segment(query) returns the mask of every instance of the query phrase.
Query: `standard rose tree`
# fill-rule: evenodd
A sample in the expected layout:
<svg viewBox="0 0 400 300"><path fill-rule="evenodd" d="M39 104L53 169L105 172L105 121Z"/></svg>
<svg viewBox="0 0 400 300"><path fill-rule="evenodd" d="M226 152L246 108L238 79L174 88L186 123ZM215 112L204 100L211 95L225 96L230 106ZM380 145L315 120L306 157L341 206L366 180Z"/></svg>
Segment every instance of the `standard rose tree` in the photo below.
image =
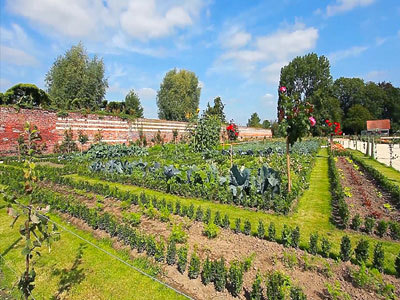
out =
<svg viewBox="0 0 400 300"><path fill-rule="evenodd" d="M280 99L278 109L278 121L280 126L286 137L287 172L288 180L288 192L291 192L290 160L289 148L298 140L301 140L301 138L308 135L311 127L316 125L316 120L312 115L314 107L307 101L296 95L288 97L286 86L281 86L278 91Z"/></svg>

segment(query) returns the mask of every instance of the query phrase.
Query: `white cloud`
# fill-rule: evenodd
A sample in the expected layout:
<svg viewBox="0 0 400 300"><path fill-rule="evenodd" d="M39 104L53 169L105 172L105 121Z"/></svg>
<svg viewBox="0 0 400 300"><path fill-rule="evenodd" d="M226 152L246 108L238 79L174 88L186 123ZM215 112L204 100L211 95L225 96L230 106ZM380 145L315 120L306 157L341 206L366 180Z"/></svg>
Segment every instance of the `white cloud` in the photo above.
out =
<svg viewBox="0 0 400 300"><path fill-rule="evenodd" d="M332 16L349 11L357 7L364 7L372 4L375 0L336 0L335 4L333 5L328 5L326 9L326 13L327 17Z"/></svg>
<svg viewBox="0 0 400 300"><path fill-rule="evenodd" d="M239 48L243 47L248 44L252 37L251 34L248 33L242 30L237 26L232 26L227 32L223 33L220 37L220 42L223 48Z"/></svg>
<svg viewBox="0 0 400 300"><path fill-rule="evenodd" d="M280 69L294 57L305 53L311 50L315 47L318 36L318 30L313 27L307 27L301 23L297 23L293 26L276 32L269 35L255 37L255 41L250 45L244 49L229 49L219 57L212 67L208 72L231 72L236 69L243 75L248 77L255 76L258 78L261 76L268 82L275 84L279 79Z"/></svg>
<svg viewBox="0 0 400 300"><path fill-rule="evenodd" d="M11 87L12 83L10 80L4 78L0 78L0 90L5 91Z"/></svg>
<svg viewBox="0 0 400 300"><path fill-rule="evenodd" d="M151 100L156 98L157 93L154 89L150 88L141 88L136 91L140 99L145 100Z"/></svg>
<svg viewBox="0 0 400 300"><path fill-rule="evenodd" d="M126 1L110 0L74 0L64 1L42 0L7 0L8 8L13 12L26 18L35 24L39 25L48 32L54 35L60 35L72 38L87 38L93 40L107 41L119 33L126 35L133 39L146 40L169 36L177 29L184 28L191 26L203 7L203 3L199 0L177 1L147 0L130 0Z"/></svg>
<svg viewBox="0 0 400 300"><path fill-rule="evenodd" d="M353 46L351 48L334 52L329 54L328 57L331 62L336 62L343 59L350 57L356 57L368 49L368 47L366 46Z"/></svg>
<svg viewBox="0 0 400 300"><path fill-rule="evenodd" d="M0 60L4 62L9 63L20 66L35 66L39 63L37 59L33 56L29 54L22 50L6 46L0 45Z"/></svg>
<svg viewBox="0 0 400 300"><path fill-rule="evenodd" d="M361 77L365 78L368 81L375 81L375 82L379 81L383 81L387 80L387 75L388 75L386 71L380 70L373 70Z"/></svg>

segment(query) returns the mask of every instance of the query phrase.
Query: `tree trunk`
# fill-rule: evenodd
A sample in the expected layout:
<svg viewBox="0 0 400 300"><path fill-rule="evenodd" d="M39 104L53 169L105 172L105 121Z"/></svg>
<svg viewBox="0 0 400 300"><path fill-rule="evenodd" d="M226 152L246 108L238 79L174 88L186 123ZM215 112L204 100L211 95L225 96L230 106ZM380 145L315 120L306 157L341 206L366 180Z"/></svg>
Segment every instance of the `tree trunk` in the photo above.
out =
<svg viewBox="0 0 400 300"><path fill-rule="evenodd" d="M289 145L289 139L287 136L286 141L286 152L287 168L288 184L288 191L290 194L291 190L291 183L290 166L290 162Z"/></svg>
<svg viewBox="0 0 400 300"><path fill-rule="evenodd" d="M231 165L231 169L233 165L233 147L231 143L230 148L230 153Z"/></svg>

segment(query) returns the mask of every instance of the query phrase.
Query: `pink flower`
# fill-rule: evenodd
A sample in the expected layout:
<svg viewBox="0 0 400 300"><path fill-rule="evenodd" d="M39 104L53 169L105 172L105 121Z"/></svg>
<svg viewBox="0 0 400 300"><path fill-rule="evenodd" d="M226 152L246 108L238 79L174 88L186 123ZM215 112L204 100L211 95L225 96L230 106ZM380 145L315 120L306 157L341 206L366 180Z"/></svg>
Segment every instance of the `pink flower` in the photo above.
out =
<svg viewBox="0 0 400 300"><path fill-rule="evenodd" d="M315 118L313 117L309 117L309 119L311 126L315 126L316 122Z"/></svg>
<svg viewBox="0 0 400 300"><path fill-rule="evenodd" d="M279 89L279 92L284 93L287 91L286 87L285 86L281 86Z"/></svg>

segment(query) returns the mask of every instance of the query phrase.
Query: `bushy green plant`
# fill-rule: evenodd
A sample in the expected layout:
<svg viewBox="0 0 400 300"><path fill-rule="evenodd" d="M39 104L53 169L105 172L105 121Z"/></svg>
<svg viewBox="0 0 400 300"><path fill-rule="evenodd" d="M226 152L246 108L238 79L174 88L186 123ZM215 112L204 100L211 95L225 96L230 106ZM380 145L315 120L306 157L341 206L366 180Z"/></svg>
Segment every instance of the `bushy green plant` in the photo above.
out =
<svg viewBox="0 0 400 300"><path fill-rule="evenodd" d="M252 290L250 294L250 299L253 300L259 300L263 299L263 290L261 285L262 283L262 278L260 274L258 272L255 279L253 282L252 286Z"/></svg>
<svg viewBox="0 0 400 300"><path fill-rule="evenodd" d="M332 245L328 239L324 236L321 240L321 253L323 257L329 257L329 255Z"/></svg>
<svg viewBox="0 0 400 300"><path fill-rule="evenodd" d="M365 232L369 234L372 233L375 223L375 219L371 218L372 217L369 217L365 218L364 226Z"/></svg>
<svg viewBox="0 0 400 300"><path fill-rule="evenodd" d="M386 221L382 220L378 222L377 229L377 233L379 237L383 237L387 232L388 227L388 223Z"/></svg>
<svg viewBox="0 0 400 300"><path fill-rule="evenodd" d="M215 266L215 270L214 283L215 289L220 292L224 291L226 285L227 273L225 264L225 260L222 256L220 259L220 260L214 262Z"/></svg>
<svg viewBox="0 0 400 300"><path fill-rule="evenodd" d="M362 239L361 239L357 245L357 246L354 251L355 251L356 260L357 264L359 264L366 263L369 257L369 244L368 240Z"/></svg>
<svg viewBox="0 0 400 300"><path fill-rule="evenodd" d="M356 286L363 288L371 289L377 291L384 285L384 283L381 275L377 269L371 269L367 268L364 262L362 262L358 270L354 270L351 274L352 279Z"/></svg>
<svg viewBox="0 0 400 300"><path fill-rule="evenodd" d="M241 220L240 218L236 218L235 221L235 230L234 228L235 233L240 233L241 231Z"/></svg>
<svg viewBox="0 0 400 300"><path fill-rule="evenodd" d="M382 272L384 267L384 259L385 255L384 250L382 247L383 246L382 242L378 242L375 247L374 249L373 258L373 267L377 269L378 271Z"/></svg>
<svg viewBox="0 0 400 300"><path fill-rule="evenodd" d="M211 220L211 209L209 208L208 207L204 216L203 221L204 223L209 224Z"/></svg>
<svg viewBox="0 0 400 300"><path fill-rule="evenodd" d="M165 245L163 241L161 239L156 245L155 258L156 261L159 262L163 262L165 257Z"/></svg>
<svg viewBox="0 0 400 300"><path fill-rule="evenodd" d="M218 226L221 226L221 218L220 211L218 211L215 213L214 220L214 224Z"/></svg>
<svg viewBox="0 0 400 300"><path fill-rule="evenodd" d="M243 267L245 272L249 271L250 268L253 263L254 260L256 255L257 254L253 253L250 256L246 257L243 261Z"/></svg>
<svg viewBox="0 0 400 300"><path fill-rule="evenodd" d="M400 277L400 251L399 253L396 257L395 262L395 268L397 275L397 277Z"/></svg>
<svg viewBox="0 0 400 300"><path fill-rule="evenodd" d="M123 213L123 221L131 225L132 226L138 226L140 224L141 218L141 214L139 213L135 213L131 212L129 213Z"/></svg>
<svg viewBox="0 0 400 300"><path fill-rule="evenodd" d="M230 227L230 223L229 216L226 214L225 213L222 223L222 227L226 229L229 229Z"/></svg>
<svg viewBox="0 0 400 300"><path fill-rule="evenodd" d="M217 237L218 234L220 229L219 230L218 226L211 222L209 224L205 224L203 232L203 234L209 238L209 239Z"/></svg>
<svg viewBox="0 0 400 300"><path fill-rule="evenodd" d="M290 285L289 278L285 275L278 271L276 271L270 274L269 275L267 281L267 299L272 300L284 300L286 297L288 289Z"/></svg>
<svg viewBox="0 0 400 300"><path fill-rule="evenodd" d="M200 260L195 251L192 255L191 258L190 263L188 271L188 275L190 279L195 279L199 276L200 272Z"/></svg>
<svg viewBox="0 0 400 300"><path fill-rule="evenodd" d="M247 220L249 219L245 220L244 224L243 233L246 235L250 235L251 233L251 224L249 220Z"/></svg>
<svg viewBox="0 0 400 300"><path fill-rule="evenodd" d="M257 237L261 239L264 239L265 235L265 229L264 224L261 219L260 219L258 223L257 232Z"/></svg>
<svg viewBox="0 0 400 300"><path fill-rule="evenodd" d="M187 234L186 233L182 227L182 224L176 224L176 223L172 225L172 228L171 233L169 237L169 240L172 240L176 242L177 243L182 243L186 242L187 238Z"/></svg>
<svg viewBox="0 0 400 300"><path fill-rule="evenodd" d="M201 274L201 279L203 284L206 285L214 280L214 263L210 260L208 256L204 262L203 267Z"/></svg>
<svg viewBox="0 0 400 300"><path fill-rule="evenodd" d="M318 233L313 233L310 235L309 248L310 249L308 249L311 254L315 255L317 254L319 249L318 248L318 241L319 237Z"/></svg>
<svg viewBox="0 0 400 300"><path fill-rule="evenodd" d="M182 274L185 272L187 263L188 248L185 244L185 246L180 247L178 251L178 261L177 263L179 272Z"/></svg>
<svg viewBox="0 0 400 300"><path fill-rule="evenodd" d="M361 225L362 221L359 214L356 214L353 218L351 223L351 227L353 230L358 231Z"/></svg>
<svg viewBox="0 0 400 300"><path fill-rule="evenodd" d="M146 250L148 255L150 256L154 256L156 252L156 244L155 240L153 236L148 236L146 243Z"/></svg>
<svg viewBox="0 0 400 300"><path fill-rule="evenodd" d="M281 233L281 240L284 247L289 247L291 244L291 231L289 227L285 224L284 223L283 229Z"/></svg>
<svg viewBox="0 0 400 300"><path fill-rule="evenodd" d="M166 260L168 265L174 265L176 261L176 244L175 240L170 240L168 244L167 251L167 255Z"/></svg>
<svg viewBox="0 0 400 300"><path fill-rule="evenodd" d="M268 232L268 240L272 241L276 241L276 232L275 225L272 221L269 225Z"/></svg>
<svg viewBox="0 0 400 300"><path fill-rule="evenodd" d="M329 295L329 299L336 300L351 300L351 299L350 295L345 292L342 288L339 281L335 281L335 284L333 285L329 284L331 283L326 283L325 286L327 290L327 294Z"/></svg>
<svg viewBox="0 0 400 300"><path fill-rule="evenodd" d="M295 248L298 248L300 240L300 230L299 226L296 226L295 229L292 230L291 237L291 246Z"/></svg>
<svg viewBox="0 0 400 300"><path fill-rule="evenodd" d="M179 200L177 202L176 200L175 207L175 215L180 215L181 213L181 204Z"/></svg>
<svg viewBox="0 0 400 300"><path fill-rule="evenodd" d="M220 138L221 125L221 121L218 117L210 115L204 113L197 122L194 132L192 141L192 145L195 151L200 152L206 150L215 148L219 144Z"/></svg>
<svg viewBox="0 0 400 300"><path fill-rule="evenodd" d="M391 238L395 240L399 240L400 238L400 224L396 222L389 222L389 226L390 234Z"/></svg>
<svg viewBox="0 0 400 300"><path fill-rule="evenodd" d="M234 261L230 266L228 276L229 280L229 284L231 288L231 292L234 297L237 297L240 293L242 289L243 283L243 278L244 270L242 264L237 261Z"/></svg>
<svg viewBox="0 0 400 300"><path fill-rule="evenodd" d="M290 289L290 299L293 300L307 300L307 298L303 291L300 287L296 286L291 286Z"/></svg>
<svg viewBox="0 0 400 300"><path fill-rule="evenodd" d="M194 205L192 202L187 212L187 217L188 215L189 219L193 219L195 211L194 209Z"/></svg>
<svg viewBox="0 0 400 300"><path fill-rule="evenodd" d="M196 221L202 221L203 219L203 210L201 206L199 206L196 211L196 215L195 217Z"/></svg>
<svg viewBox="0 0 400 300"><path fill-rule="evenodd" d="M350 238L346 235L342 237L341 242L340 249L341 247L340 253L340 257L342 261L346 261L350 260L352 254L351 243Z"/></svg>

